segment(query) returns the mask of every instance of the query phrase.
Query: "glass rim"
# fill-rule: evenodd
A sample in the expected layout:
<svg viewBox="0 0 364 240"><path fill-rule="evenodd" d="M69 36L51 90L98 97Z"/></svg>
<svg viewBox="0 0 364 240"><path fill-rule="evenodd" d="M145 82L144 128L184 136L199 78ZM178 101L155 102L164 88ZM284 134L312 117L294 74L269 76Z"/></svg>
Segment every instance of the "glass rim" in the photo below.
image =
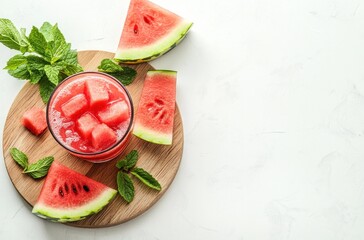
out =
<svg viewBox="0 0 364 240"><path fill-rule="evenodd" d="M134 110L132 98L129 92L126 88L119 80L112 76L106 73L94 71L85 71L83 72L77 73L69 76L60 82L55 88L51 94L47 104L46 111L46 119L48 128L51 133L51 134L56 141L64 148L68 151L74 154L82 156L87 156L100 155L109 151L121 144L129 134L130 131L133 124L134 114ZM69 79L79 75L83 75L84 74L90 74L101 75L106 76L106 77L111 79L119 85L121 86L121 87L125 92L129 101L131 110L130 121L128 125L128 127L124 135L115 143L109 147L103 150L95 152L84 152L78 151L68 146L59 139L55 135L51 126L49 118L49 113L51 105L51 101L58 89L68 81Z"/></svg>

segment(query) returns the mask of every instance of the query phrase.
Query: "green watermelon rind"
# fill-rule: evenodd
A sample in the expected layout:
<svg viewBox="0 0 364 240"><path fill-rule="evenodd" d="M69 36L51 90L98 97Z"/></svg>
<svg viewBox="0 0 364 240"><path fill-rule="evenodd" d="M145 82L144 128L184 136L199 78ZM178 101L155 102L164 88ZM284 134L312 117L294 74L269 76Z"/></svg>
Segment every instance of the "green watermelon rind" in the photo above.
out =
<svg viewBox="0 0 364 240"><path fill-rule="evenodd" d="M157 58L171 50L176 46L184 39L188 32L191 27L192 27L193 23L185 20L183 20L180 24L173 29L170 33L156 42L150 45L144 47L140 47L127 49L118 49L115 55L114 59L120 62L124 63L135 64L143 62L147 62Z"/></svg>
<svg viewBox="0 0 364 240"><path fill-rule="evenodd" d="M109 188L103 191L100 195L91 201L82 206L76 207L72 209L68 209L56 208L39 203L35 204L33 208L32 213L42 218L57 222L71 222L81 220L93 214L97 213L103 209L110 202L116 197L117 191L113 189Z"/></svg>
<svg viewBox="0 0 364 240"><path fill-rule="evenodd" d="M146 141L151 142L157 144L167 145L171 145L173 136L172 134L166 134L150 129L139 124L135 124L133 131L133 134L138 137Z"/></svg>
<svg viewBox="0 0 364 240"><path fill-rule="evenodd" d="M161 74L165 75L169 75L176 76L177 72L178 71L172 70L159 69L157 70L150 70L148 71L148 75L154 75L156 74L161 75Z"/></svg>

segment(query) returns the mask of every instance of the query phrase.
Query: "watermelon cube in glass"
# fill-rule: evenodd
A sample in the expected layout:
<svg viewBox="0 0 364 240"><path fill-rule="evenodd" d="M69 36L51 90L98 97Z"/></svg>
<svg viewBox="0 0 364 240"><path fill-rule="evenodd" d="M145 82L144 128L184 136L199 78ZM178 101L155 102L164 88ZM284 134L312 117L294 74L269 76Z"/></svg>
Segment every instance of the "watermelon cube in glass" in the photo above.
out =
<svg viewBox="0 0 364 240"><path fill-rule="evenodd" d="M70 99L65 103L61 106L62 113L63 113L65 117L70 118L71 118L82 113L86 110L88 103L86 97L83 93L82 93L75 96Z"/></svg>
<svg viewBox="0 0 364 240"><path fill-rule="evenodd" d="M99 112L98 111L98 116L101 122L105 123L109 126L114 126L122 122L129 117L129 111L127 103L124 101L118 101L111 104L105 109Z"/></svg>
<svg viewBox="0 0 364 240"><path fill-rule="evenodd" d="M85 82L86 92L88 96L89 100L90 107L95 107L103 105L107 103L109 99L109 95L104 81L96 79L96 80L91 81L87 81Z"/></svg>
<svg viewBox="0 0 364 240"><path fill-rule="evenodd" d="M90 137L91 134L93 129L99 124L99 122L96 117L91 114L91 113L88 112L84 114L76 121L77 123L78 131L82 137L86 138Z"/></svg>
<svg viewBox="0 0 364 240"><path fill-rule="evenodd" d="M91 136L91 140L92 144L95 149L99 149L106 147L110 146L117 141L117 136L115 132L109 127L106 124L102 123L103 124L98 124L92 131Z"/></svg>

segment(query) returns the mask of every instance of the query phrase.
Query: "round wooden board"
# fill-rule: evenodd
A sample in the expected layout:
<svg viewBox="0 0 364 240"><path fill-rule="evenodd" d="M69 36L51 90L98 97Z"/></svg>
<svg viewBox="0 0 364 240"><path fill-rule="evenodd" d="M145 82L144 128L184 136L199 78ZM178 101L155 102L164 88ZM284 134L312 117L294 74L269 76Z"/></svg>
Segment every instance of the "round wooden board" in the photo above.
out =
<svg viewBox="0 0 364 240"><path fill-rule="evenodd" d="M117 159L104 163L95 164L84 161L71 155L54 141L48 130L40 136L36 137L23 127L20 122L23 113L33 106L46 107L40 97L37 86L26 83L17 96L7 116L3 136L3 151L6 168L13 184L22 197L33 207L40 192L44 179L35 180L23 173L21 167L17 165L11 157L9 151L10 147L16 147L27 154L31 163L45 156L54 156L55 160L93 179L101 182L117 190L116 177L118 170L115 166ZM159 191L148 188L134 178L135 192L134 200L128 205L119 195L100 212L81 221L68 224L79 227L104 227L116 225L132 219L148 210L165 192L172 182L178 170L182 156L184 142L182 120L178 107L176 107L174 127L173 144L169 146L159 145L150 143L133 136L124 154L134 149L139 151L139 159L137 165L149 171L161 184L163 190ZM78 56L79 60L85 71L95 71L103 58L113 58L113 53L98 51L81 51ZM148 70L153 69L151 65L145 63L130 66L137 70L137 78L127 88L132 96L135 109L138 104L145 76Z"/></svg>

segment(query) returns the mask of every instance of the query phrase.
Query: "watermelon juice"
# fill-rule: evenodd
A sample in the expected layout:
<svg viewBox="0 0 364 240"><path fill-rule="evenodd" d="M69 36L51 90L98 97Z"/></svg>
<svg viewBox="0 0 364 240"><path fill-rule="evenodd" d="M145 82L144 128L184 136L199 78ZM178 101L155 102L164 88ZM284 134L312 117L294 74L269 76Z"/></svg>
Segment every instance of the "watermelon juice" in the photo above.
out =
<svg viewBox="0 0 364 240"><path fill-rule="evenodd" d="M118 80L111 76L100 72L84 72L70 76L58 85L52 94L47 106L47 122L51 133L57 142L72 154L83 159L93 162L104 162L112 159L119 155L125 148L130 139L134 113L132 100L127 90Z"/></svg>

